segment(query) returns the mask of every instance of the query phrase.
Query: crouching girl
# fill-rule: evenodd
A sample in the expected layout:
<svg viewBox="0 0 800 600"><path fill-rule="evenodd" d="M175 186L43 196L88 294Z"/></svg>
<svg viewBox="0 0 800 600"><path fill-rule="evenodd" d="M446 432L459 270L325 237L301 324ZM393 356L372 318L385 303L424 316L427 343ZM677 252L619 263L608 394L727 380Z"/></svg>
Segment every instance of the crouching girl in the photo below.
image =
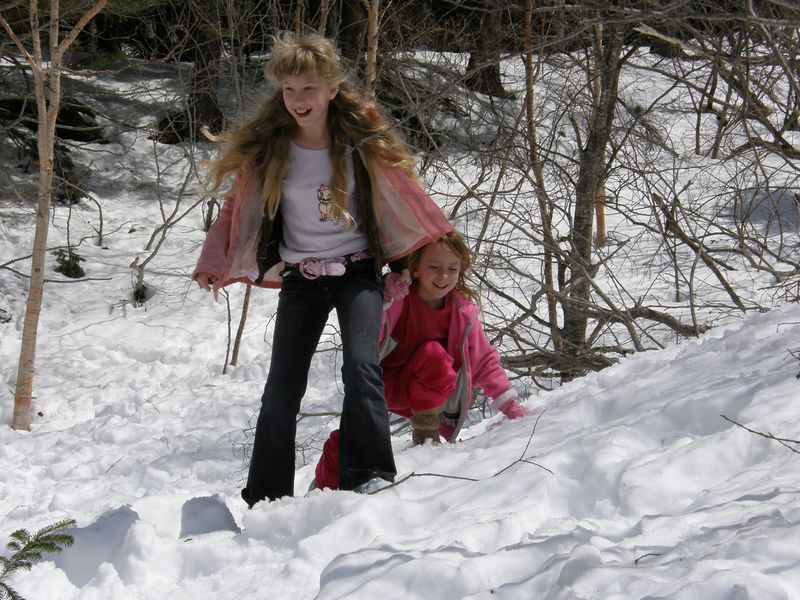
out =
<svg viewBox="0 0 800 600"><path fill-rule="evenodd" d="M448 442L455 441L467 415L471 402L471 389L479 386L492 401L492 406L513 420L529 413L520 403L500 362L499 352L488 342L479 318L478 294L467 285L466 274L471 265L471 252L460 234L453 231L413 252L409 258L410 285L406 278L391 273L386 279L385 300L380 340L385 397L390 412L410 419L413 445L419 445L428 440L437 445L441 436ZM339 489L337 470L340 431L336 429L325 443L315 474L315 485L320 488Z"/></svg>

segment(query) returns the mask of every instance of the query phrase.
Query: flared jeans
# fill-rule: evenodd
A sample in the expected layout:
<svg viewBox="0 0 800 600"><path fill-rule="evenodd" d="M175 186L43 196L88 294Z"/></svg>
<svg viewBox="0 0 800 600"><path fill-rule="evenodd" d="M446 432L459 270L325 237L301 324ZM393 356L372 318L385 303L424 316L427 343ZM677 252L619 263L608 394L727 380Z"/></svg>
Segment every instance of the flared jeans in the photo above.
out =
<svg viewBox="0 0 800 600"><path fill-rule="evenodd" d="M341 489L351 489L375 477L393 481L396 471L391 445L389 422L381 375L378 343L383 297L383 282L374 272L373 260L369 259L347 265L344 275L307 279L295 269L285 270L279 297L269 372L262 397L246 486L241 495L250 506L261 500L294 495L296 419L306 390L310 365L331 309L336 310L342 341L342 376L344 392L340 425L340 453L338 471Z"/></svg>
<svg viewBox="0 0 800 600"><path fill-rule="evenodd" d="M403 366L384 370L382 375L387 405L391 413L410 418L414 412L427 411L444 405L456 389L457 374L453 368L453 360L442 345L436 341L429 341L421 344ZM340 431L334 430L325 443L315 473L317 488L339 489L338 467L340 454Z"/></svg>

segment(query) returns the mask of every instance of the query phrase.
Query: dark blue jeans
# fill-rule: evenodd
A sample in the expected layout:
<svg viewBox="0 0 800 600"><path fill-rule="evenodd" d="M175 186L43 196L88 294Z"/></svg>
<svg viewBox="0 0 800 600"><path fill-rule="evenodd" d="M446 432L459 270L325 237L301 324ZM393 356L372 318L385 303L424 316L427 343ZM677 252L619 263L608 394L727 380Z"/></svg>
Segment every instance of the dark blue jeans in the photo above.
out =
<svg viewBox="0 0 800 600"><path fill-rule="evenodd" d="M350 489L376 476L392 482L396 471L391 446L388 411L385 402L379 360L378 341L383 299L382 280L375 275L372 259L348 264L343 276L323 276L314 280L305 279L295 268L284 273L278 305L269 372L261 401L247 483L241 495L250 506L261 500L294 495L296 421L306 389L310 364L331 310L335 308L339 323L342 345L344 395L340 428L341 441L339 467L340 489Z"/></svg>

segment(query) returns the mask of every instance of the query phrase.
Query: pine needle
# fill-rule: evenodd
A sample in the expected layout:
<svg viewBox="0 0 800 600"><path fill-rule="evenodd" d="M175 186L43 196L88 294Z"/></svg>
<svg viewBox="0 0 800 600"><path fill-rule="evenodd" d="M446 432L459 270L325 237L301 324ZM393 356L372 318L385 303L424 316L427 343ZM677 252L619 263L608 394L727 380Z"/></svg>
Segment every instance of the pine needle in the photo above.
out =
<svg viewBox="0 0 800 600"><path fill-rule="evenodd" d="M41 561L45 553L57 553L71 546L74 541L73 537L63 531L72 528L76 525L76 521L72 519L64 519L41 529L32 535L25 529L19 529L11 533L6 548L11 554L7 557L0 557L0 565L2 569L0 573L0 600L25 600L5 581L10 574L22 571L30 571L34 564Z"/></svg>

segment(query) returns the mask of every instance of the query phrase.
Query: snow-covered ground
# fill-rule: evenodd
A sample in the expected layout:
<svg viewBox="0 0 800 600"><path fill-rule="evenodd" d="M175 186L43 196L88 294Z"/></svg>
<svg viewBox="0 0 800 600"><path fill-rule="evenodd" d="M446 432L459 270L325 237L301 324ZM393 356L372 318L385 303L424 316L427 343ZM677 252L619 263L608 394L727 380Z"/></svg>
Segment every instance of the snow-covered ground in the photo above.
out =
<svg viewBox="0 0 800 600"><path fill-rule="evenodd" d="M396 436L397 485L370 496L319 490L304 495L341 396L332 324L315 359L298 432L297 496L247 509L239 497L253 417L267 372L276 292L255 290L238 364L224 372L229 310L188 282L203 236L198 210L173 228L145 275L156 295L141 307L130 305L132 259L150 255L144 248L161 218L156 197L172 211L171 194L181 185L180 148L158 148L163 187L143 183L142 169L155 169L150 143L122 130L119 135L133 150L121 156L109 152L91 168L104 187L95 191L103 211L103 246L88 239L78 247L89 281L47 284L39 334L34 425L29 433L9 429L27 280L0 269L0 307L13 317L0 326L0 375L5 384L0 401L0 545L18 528L34 530L65 518L76 519L75 545L9 581L26 599L127 600L219 598L554 599L792 600L800 597L800 457L789 448L736 425L790 439L800 438L800 362L789 353L800 346L800 306L792 304L719 325L698 339L625 358L615 366L550 391L525 397L531 416L513 422L500 415L473 419L456 445L412 447L408 432ZM0 264L30 252L34 216L26 204L5 195L0 198ZM97 205L86 201L71 211L70 232L73 243L100 227ZM65 243L67 209L56 210L50 245ZM229 290L234 333L244 292L240 287ZM10 265L26 273L26 260Z"/></svg>
<svg viewBox="0 0 800 600"><path fill-rule="evenodd" d="M242 459L235 448L246 439L243 429L257 404L269 354L262 339L270 292L257 295L258 313L239 368L220 375L225 311L194 290L180 311L167 306L110 311L108 300L86 298L77 286L51 286L44 314L37 378L40 416L29 434L0 427L0 536L20 527L35 529L65 517L77 519L76 545L13 580L25 598L137 599L214 597L299 598L715 598L790 599L800 597L800 457L778 443L753 434L724 420L721 414L757 430L796 438L800 405L799 364L786 351L800 339L800 307L791 304L666 350L633 356L614 367L527 400L532 416L515 422L498 415L467 428L462 442L449 446L411 448L408 434L395 438L399 485L371 496L321 490L247 510L238 496ZM334 364L321 356L303 409L310 412L334 407L339 394L329 379ZM10 380L10 350L18 336L19 318L2 327L4 378ZM310 483L317 445L307 455L312 464L297 469L298 492ZM304 441L324 422L309 417L300 437ZM2 422L8 423L11 403L4 400Z"/></svg>

